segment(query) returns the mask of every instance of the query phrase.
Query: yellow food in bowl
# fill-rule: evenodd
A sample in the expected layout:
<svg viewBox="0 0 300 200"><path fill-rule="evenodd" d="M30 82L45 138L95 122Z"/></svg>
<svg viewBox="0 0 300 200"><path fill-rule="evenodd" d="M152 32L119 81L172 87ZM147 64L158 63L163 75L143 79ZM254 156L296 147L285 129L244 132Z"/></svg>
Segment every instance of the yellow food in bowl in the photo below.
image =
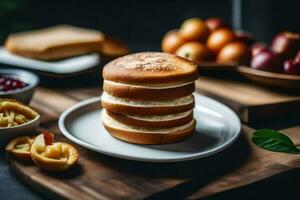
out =
<svg viewBox="0 0 300 200"><path fill-rule="evenodd" d="M20 125L25 124L39 116L39 114L31 108L15 100L9 99L0 99L0 128L6 128Z"/></svg>

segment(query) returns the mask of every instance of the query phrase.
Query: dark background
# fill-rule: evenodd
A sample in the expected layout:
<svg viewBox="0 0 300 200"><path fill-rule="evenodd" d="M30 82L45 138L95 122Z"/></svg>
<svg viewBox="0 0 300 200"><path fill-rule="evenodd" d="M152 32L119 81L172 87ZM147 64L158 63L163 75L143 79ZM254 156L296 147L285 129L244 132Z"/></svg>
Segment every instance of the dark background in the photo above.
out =
<svg viewBox="0 0 300 200"><path fill-rule="evenodd" d="M159 0L148 1L128 0L62 0L0 0L0 41L2 44L9 33L45 27L62 23L75 25L97 29L118 37L137 50L158 50L160 47L160 41L164 33L171 29L178 28L183 20L190 17L195 17L206 18L214 16L222 17L231 25L233 14L232 4L235 0L171 0L167 1ZM300 1L294 0L275 1L267 0L240 0L241 4L242 20L242 29L249 31L259 40L266 42L270 42L272 36L279 31L289 30L293 31L300 32L299 15Z"/></svg>

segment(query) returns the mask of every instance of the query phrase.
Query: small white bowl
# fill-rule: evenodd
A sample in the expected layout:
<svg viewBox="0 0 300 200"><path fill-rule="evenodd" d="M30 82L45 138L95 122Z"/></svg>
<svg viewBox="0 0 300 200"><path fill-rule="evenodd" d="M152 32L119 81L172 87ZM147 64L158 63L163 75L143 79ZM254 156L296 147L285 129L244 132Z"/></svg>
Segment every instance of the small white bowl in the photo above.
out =
<svg viewBox="0 0 300 200"><path fill-rule="evenodd" d="M27 86L23 88L5 92L0 92L0 98L16 99L26 104L28 104L30 101L33 95L34 91L37 86L39 82L39 77L36 75L30 72L24 70L16 69L0 69L0 73L1 75L5 75L9 77L16 78L28 84Z"/></svg>
<svg viewBox="0 0 300 200"><path fill-rule="evenodd" d="M27 123L21 125L15 126L10 127L0 128L0 147L2 148L6 146L10 140L16 137L23 136L29 136L36 135L36 129L38 128L40 121L40 115L38 115L38 116Z"/></svg>

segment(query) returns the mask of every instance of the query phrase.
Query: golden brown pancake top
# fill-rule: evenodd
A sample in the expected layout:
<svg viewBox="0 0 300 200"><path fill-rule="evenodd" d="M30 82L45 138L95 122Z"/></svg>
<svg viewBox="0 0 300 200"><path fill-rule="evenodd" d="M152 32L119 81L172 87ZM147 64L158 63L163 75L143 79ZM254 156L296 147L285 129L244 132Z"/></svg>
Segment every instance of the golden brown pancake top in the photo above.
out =
<svg viewBox="0 0 300 200"><path fill-rule="evenodd" d="M171 54L166 53L152 52L142 52L140 53L132 54L121 57L114 60L109 63L104 67L103 72L103 79L111 81L132 84L151 84L182 83L194 81L197 78L198 74L196 65L190 61Z"/></svg>

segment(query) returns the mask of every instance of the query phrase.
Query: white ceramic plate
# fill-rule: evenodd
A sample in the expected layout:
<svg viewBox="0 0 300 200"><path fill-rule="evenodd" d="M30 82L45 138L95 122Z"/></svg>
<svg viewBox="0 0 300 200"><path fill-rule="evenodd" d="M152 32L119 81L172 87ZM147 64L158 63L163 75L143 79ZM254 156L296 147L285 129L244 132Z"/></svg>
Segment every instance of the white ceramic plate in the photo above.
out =
<svg viewBox="0 0 300 200"><path fill-rule="evenodd" d="M92 68L96 66L100 63L100 56L96 53L85 55L69 58L63 60L53 61L45 61L37 60L16 55L11 54L2 47L0 47L0 63L20 67L26 69L36 70L48 73L61 74L61 75L78 73L78 72L87 70Z"/></svg>
<svg viewBox="0 0 300 200"><path fill-rule="evenodd" d="M59 122L59 128L66 137L75 143L92 150L108 155L124 159L153 162L174 162L194 159L209 156L222 150L234 142L240 134L241 124L239 119L234 112L224 105L214 100L196 93L195 94L196 105L194 111L194 116L197 121L197 125L195 133L184 141L175 144L153 145L141 145L131 144L114 138L106 131L101 122L100 116L101 112L100 103L100 97L89 99L81 102L65 111L60 117Z"/></svg>

